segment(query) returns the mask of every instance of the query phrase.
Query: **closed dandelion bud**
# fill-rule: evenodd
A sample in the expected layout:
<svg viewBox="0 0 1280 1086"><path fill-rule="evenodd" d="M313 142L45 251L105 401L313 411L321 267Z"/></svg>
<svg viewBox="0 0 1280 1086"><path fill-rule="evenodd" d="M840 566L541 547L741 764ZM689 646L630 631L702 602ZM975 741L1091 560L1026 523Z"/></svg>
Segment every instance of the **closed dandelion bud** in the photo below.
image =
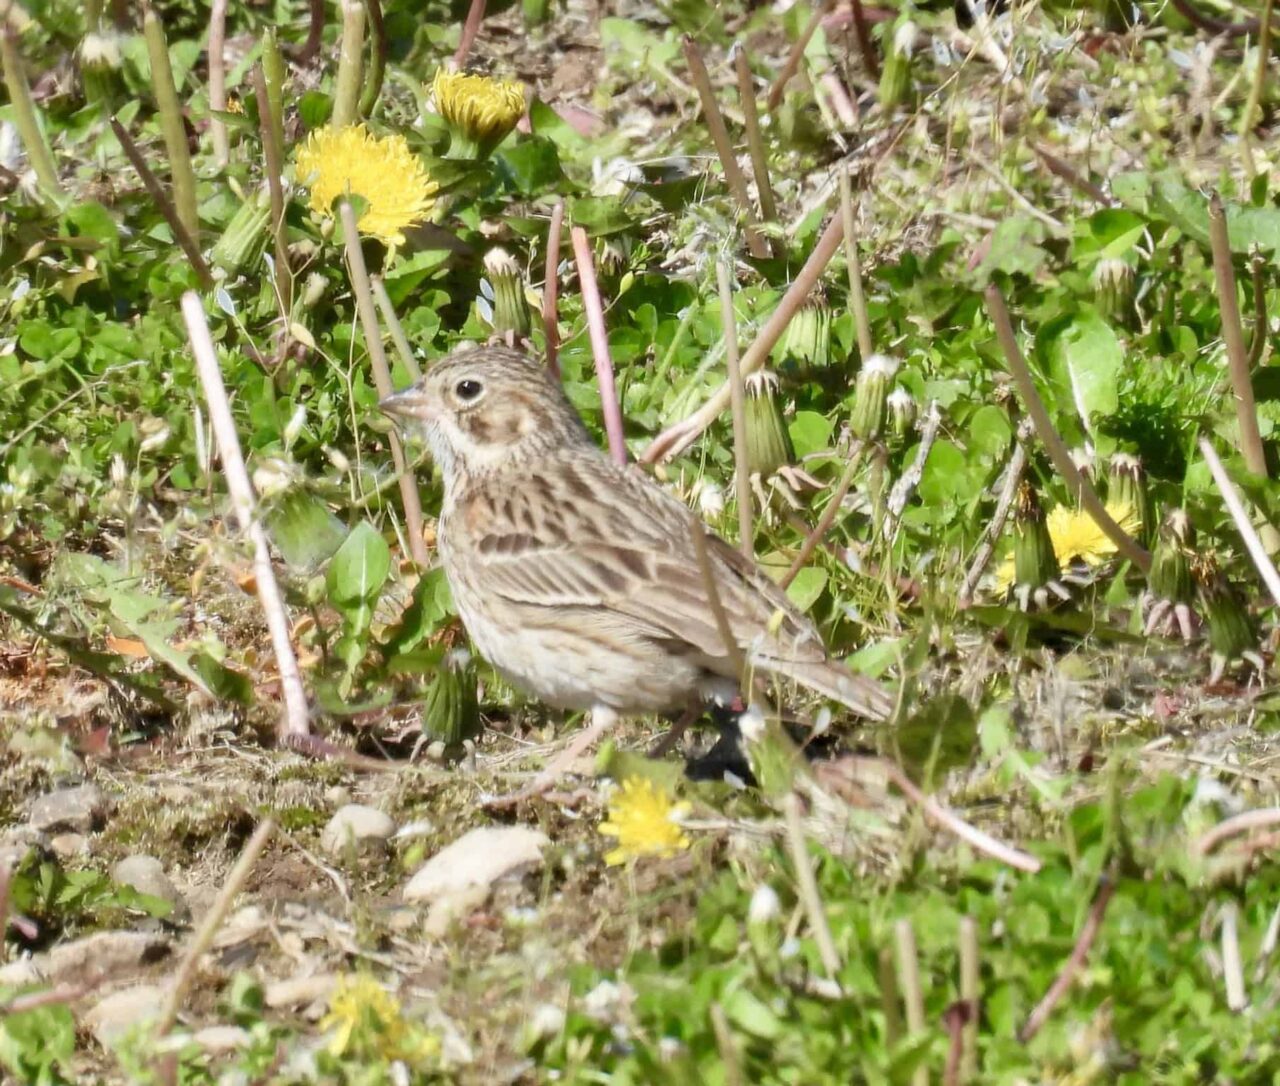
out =
<svg viewBox="0 0 1280 1086"><path fill-rule="evenodd" d="M883 431L890 388L898 366L897 361L885 355L875 354L867 359L856 379L854 405L850 420L850 429L854 437L863 441L873 441L879 439Z"/></svg>
<svg viewBox="0 0 1280 1086"><path fill-rule="evenodd" d="M446 655L426 693L423 709L423 732L429 739L444 743L446 747L454 746L478 734L480 730L476 678L470 654L464 650L456 650Z"/></svg>
<svg viewBox="0 0 1280 1086"><path fill-rule="evenodd" d="M1200 604L1200 609L1207 623L1209 641L1215 660L1215 667L1257 649L1257 641L1251 619L1242 600L1222 571L1215 557L1210 553L1195 556L1190 564Z"/></svg>
<svg viewBox="0 0 1280 1086"><path fill-rule="evenodd" d="M1174 603L1188 603L1193 599L1194 587L1191 568L1194 540L1194 531L1185 512L1179 508L1169 513L1157 534L1148 581L1153 596L1159 600L1167 600Z"/></svg>
<svg viewBox="0 0 1280 1086"><path fill-rule="evenodd" d="M1133 267L1124 260L1111 258L1099 261L1095 268L1093 277L1095 304L1104 318L1122 323L1127 322L1133 314L1135 295L1135 272Z"/></svg>
<svg viewBox="0 0 1280 1086"><path fill-rule="evenodd" d="M79 67L86 103L109 107L120 80L122 35L109 31L90 31L81 41L78 52Z"/></svg>
<svg viewBox="0 0 1280 1086"><path fill-rule="evenodd" d="M1109 469L1108 504L1129 508L1136 516L1140 525L1138 539L1145 544L1149 544L1155 525L1154 505L1148 488L1146 474L1141 462L1137 457L1126 453L1118 453L1111 458Z"/></svg>
<svg viewBox="0 0 1280 1086"><path fill-rule="evenodd" d="M804 376L827 367L830 361L831 311L824 298L814 298L795 313L788 325L782 351L784 363L794 368L799 375Z"/></svg>
<svg viewBox="0 0 1280 1086"><path fill-rule="evenodd" d="M440 70L435 75L432 86L432 95L437 109L448 125L451 135L449 158L482 159L487 157L515 127L525 110L524 86L516 81L495 80L484 76Z"/></svg>
<svg viewBox="0 0 1280 1086"><path fill-rule="evenodd" d="M1097 463L1094 451L1087 447L1079 447L1070 451L1070 455L1073 463L1079 472L1092 484L1097 484Z"/></svg>
<svg viewBox="0 0 1280 1086"><path fill-rule="evenodd" d="M265 249L270 218L270 203L268 191L264 188L244 201L227 226L222 236L214 246L211 254L213 264L231 275L235 275L257 263Z"/></svg>
<svg viewBox="0 0 1280 1086"><path fill-rule="evenodd" d="M624 235L614 235L599 239L596 246L597 259L601 275L612 278L620 275L626 270L630 257L632 246L631 239Z"/></svg>
<svg viewBox="0 0 1280 1086"><path fill-rule="evenodd" d="M1015 502L1013 518L1015 585L1036 589L1057 578L1060 570L1042 506L1032 485L1024 481L1020 485Z"/></svg>
<svg viewBox="0 0 1280 1086"><path fill-rule="evenodd" d="M312 272L308 276L304 284L300 300L303 308L309 310L315 307L323 297L327 286L327 280L321 272Z"/></svg>
<svg viewBox="0 0 1280 1086"><path fill-rule="evenodd" d="M914 429L918 413L916 401L908 390L898 385L891 391L887 399L891 432L896 439L902 440L909 436Z"/></svg>
<svg viewBox="0 0 1280 1086"><path fill-rule="evenodd" d="M748 376L745 381L746 401L746 430L747 464L750 472L766 478L782 467L794 463L794 451L778 398L778 379L772 372L761 371Z"/></svg>
<svg viewBox="0 0 1280 1086"><path fill-rule="evenodd" d="M886 46L878 92L879 101L882 108L890 110L907 102L912 95L912 58L918 34L916 25L908 19L903 19L898 22Z"/></svg>
<svg viewBox="0 0 1280 1086"><path fill-rule="evenodd" d="M493 327L498 333L513 332L518 340L527 337L531 328L531 318L528 303L526 299L524 278L519 264L510 253L499 247L490 250L484 260L484 265L493 289Z"/></svg>

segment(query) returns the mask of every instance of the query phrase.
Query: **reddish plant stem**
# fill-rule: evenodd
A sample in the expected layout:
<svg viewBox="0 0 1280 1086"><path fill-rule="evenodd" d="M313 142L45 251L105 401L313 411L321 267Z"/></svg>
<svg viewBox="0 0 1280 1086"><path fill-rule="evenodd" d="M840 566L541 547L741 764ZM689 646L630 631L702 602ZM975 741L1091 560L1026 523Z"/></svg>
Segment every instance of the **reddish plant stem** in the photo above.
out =
<svg viewBox="0 0 1280 1086"><path fill-rule="evenodd" d="M830 530L840 510L843 500L851 485L865 446L859 440L851 450L848 462L818 523L806 537L790 567L778 583L784 590L791 584Z"/></svg>
<svg viewBox="0 0 1280 1086"><path fill-rule="evenodd" d="M308 36L302 45L297 47L289 46L284 47L284 51L288 53L295 64L302 66L310 63L319 52L323 39L323 33L325 22L325 0L309 0L309 15Z"/></svg>
<svg viewBox="0 0 1280 1086"><path fill-rule="evenodd" d="M878 80L880 76L880 64L873 44L870 35L867 17L860 0L851 0L851 13L856 37L865 68L869 77L873 80Z"/></svg>
<svg viewBox="0 0 1280 1086"><path fill-rule="evenodd" d="M824 0L815 9L810 19L791 48L768 93L765 106L766 112L773 112L781 102L786 86L799 68L805 49L827 12L828 3Z"/></svg>
<svg viewBox="0 0 1280 1086"><path fill-rule="evenodd" d="M459 44L453 58L453 65L460 70L464 65L466 60L477 37L486 12L486 0L471 0L462 31Z"/></svg>
<svg viewBox="0 0 1280 1086"><path fill-rule="evenodd" d="M613 366L609 352L607 331L588 238L583 227L575 226L571 228L571 237L601 397L603 416L611 455L618 464L627 463L627 452L624 437L622 417L617 397Z"/></svg>
<svg viewBox="0 0 1280 1086"><path fill-rule="evenodd" d="M555 376L559 377L560 373L558 361L559 335L558 328L558 272L560 256L562 228L565 210L564 200L560 198L553 209L548 231L544 276L542 316L544 328L546 359L547 366Z"/></svg>

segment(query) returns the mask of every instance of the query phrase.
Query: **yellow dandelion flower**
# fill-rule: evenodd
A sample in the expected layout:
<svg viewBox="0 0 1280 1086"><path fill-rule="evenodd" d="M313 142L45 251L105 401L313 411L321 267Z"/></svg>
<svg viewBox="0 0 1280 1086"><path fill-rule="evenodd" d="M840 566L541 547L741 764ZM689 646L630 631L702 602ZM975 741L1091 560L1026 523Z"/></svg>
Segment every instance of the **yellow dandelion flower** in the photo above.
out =
<svg viewBox="0 0 1280 1086"><path fill-rule="evenodd" d="M244 115L245 111L241 101L236 95L229 95L225 101L226 112L239 115Z"/></svg>
<svg viewBox="0 0 1280 1086"><path fill-rule="evenodd" d="M520 82L491 79L483 76L439 69L435 75L432 86L432 94L437 110L449 125L453 138L451 153L460 157L484 158L512 131L525 110L524 87Z"/></svg>
<svg viewBox="0 0 1280 1086"><path fill-rule="evenodd" d="M1116 545L1086 512L1059 505L1049 512L1046 518L1046 526L1059 564L1064 570L1071 563L1078 560L1090 567L1095 567L1110 559L1117 551ZM1109 514L1127 533L1134 535L1140 530L1140 516L1128 503L1108 503L1106 507ZM1013 555L1009 555L997 570L995 577L997 590L1002 593L1013 583L1015 576Z"/></svg>
<svg viewBox="0 0 1280 1086"><path fill-rule="evenodd" d="M371 976L360 974L340 978L330 999L329 1011L320 1023L321 1030L334 1030L328 1046L329 1053L337 1057L350 1056L360 1059L401 1060L411 1063L427 1061L439 1053L439 1040L404 1018L398 1000Z"/></svg>
<svg viewBox="0 0 1280 1086"><path fill-rule="evenodd" d="M598 827L602 835L617 838L618 846L605 855L606 864L615 865L643 856L669 857L689 847L690 841L680 827L679 819L690 811L688 802L673 803L670 795L646 778L632 777L625 780L609 802L609 818Z"/></svg>
<svg viewBox="0 0 1280 1086"><path fill-rule="evenodd" d="M362 124L337 128L330 126L313 132L296 157L297 177L310 188L310 209L319 215L330 216L335 199L357 193L367 205L357 224L360 231L393 247L404 242L403 230L423 220L431 211L437 186L401 135L375 137Z"/></svg>

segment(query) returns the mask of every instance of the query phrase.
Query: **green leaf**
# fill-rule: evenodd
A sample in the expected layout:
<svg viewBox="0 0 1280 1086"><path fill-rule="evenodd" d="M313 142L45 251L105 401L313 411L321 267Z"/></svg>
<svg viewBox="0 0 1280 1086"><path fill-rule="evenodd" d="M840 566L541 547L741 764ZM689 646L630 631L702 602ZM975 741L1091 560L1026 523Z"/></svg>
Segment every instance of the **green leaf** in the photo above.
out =
<svg viewBox="0 0 1280 1086"><path fill-rule="evenodd" d="M509 145L495 155L495 162L517 191L525 195L538 195L551 190L564 178L556 145L549 138L534 136L519 139L514 145Z"/></svg>
<svg viewBox="0 0 1280 1086"><path fill-rule="evenodd" d="M1060 406L1073 405L1077 413L1090 425L1099 416L1109 416L1116 411L1118 404L1118 388L1124 360L1123 348L1109 325L1094 310L1086 309L1047 327L1041 338L1050 374L1058 387Z"/></svg>
<svg viewBox="0 0 1280 1086"><path fill-rule="evenodd" d="M784 1029L782 1021L763 1001L745 988L739 988L726 995L722 1007L730 1021L745 1032L764 1040L771 1040L780 1036Z"/></svg>
<svg viewBox="0 0 1280 1086"><path fill-rule="evenodd" d="M265 523L272 540L290 567L296 571L310 572L334 554L346 536L346 528L321 499L303 489L293 489L276 502L265 518Z"/></svg>
<svg viewBox="0 0 1280 1086"><path fill-rule="evenodd" d="M350 533L334 555L327 572L326 583L330 599L338 607L344 609L375 599L390 572L390 552L386 540L366 521L361 521Z"/></svg>
<svg viewBox="0 0 1280 1086"><path fill-rule="evenodd" d="M820 413L812 411L798 411L788 427L796 457L801 457L828 449L834 428L830 420Z"/></svg>
<svg viewBox="0 0 1280 1086"><path fill-rule="evenodd" d="M809 566L801 569L787 589L787 595L799 610L808 611L821 596L828 583L828 572L820 567Z"/></svg>
<svg viewBox="0 0 1280 1086"><path fill-rule="evenodd" d="M1008 275L1021 274L1029 277L1034 275L1049 257L1042 244L1048 234L1044 225L1029 216L1015 215L1002 221L994 230L986 253L971 276L977 284L985 284L997 272Z"/></svg>

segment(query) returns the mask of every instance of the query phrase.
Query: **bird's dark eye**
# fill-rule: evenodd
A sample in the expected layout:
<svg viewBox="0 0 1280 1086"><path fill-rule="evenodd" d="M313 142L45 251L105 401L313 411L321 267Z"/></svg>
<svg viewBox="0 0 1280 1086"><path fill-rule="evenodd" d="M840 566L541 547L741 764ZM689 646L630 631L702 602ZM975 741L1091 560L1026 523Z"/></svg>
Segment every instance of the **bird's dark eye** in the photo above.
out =
<svg viewBox="0 0 1280 1086"><path fill-rule="evenodd" d="M482 386L480 382L472 379L464 379L459 381L455 387L455 392L459 399L465 402L469 402L475 400L480 394L482 390Z"/></svg>

